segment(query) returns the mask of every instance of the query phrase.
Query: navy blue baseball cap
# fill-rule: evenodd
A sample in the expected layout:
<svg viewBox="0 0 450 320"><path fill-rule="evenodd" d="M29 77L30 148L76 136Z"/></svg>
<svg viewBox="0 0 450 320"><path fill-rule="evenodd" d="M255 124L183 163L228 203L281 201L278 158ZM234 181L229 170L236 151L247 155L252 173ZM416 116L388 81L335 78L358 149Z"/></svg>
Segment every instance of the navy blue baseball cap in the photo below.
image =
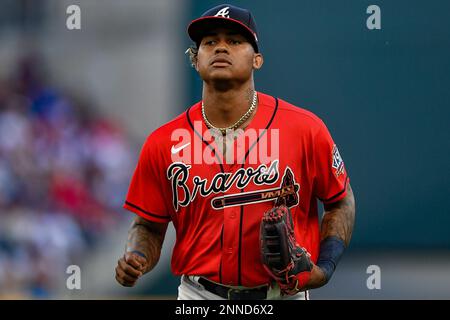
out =
<svg viewBox="0 0 450 320"><path fill-rule="evenodd" d="M198 45L205 34L212 29L223 27L233 27L239 30L247 38L254 48L255 52L259 53L258 42L258 38L255 20L249 10L227 4L223 4L208 10L199 17L191 22L188 27L188 33L191 39Z"/></svg>

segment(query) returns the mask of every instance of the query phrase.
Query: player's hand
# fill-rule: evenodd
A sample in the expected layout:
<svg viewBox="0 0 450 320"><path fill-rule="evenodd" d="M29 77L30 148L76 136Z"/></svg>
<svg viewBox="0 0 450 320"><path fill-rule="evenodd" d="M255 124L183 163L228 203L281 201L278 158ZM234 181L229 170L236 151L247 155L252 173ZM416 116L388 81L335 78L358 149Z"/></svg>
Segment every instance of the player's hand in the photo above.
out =
<svg viewBox="0 0 450 320"><path fill-rule="evenodd" d="M128 287L133 287L138 279L144 274L147 268L147 260L143 257L131 252L126 252L123 257L118 260L118 264L115 270L116 272L116 280L122 285Z"/></svg>
<svg viewBox="0 0 450 320"><path fill-rule="evenodd" d="M325 285L326 284L326 280L325 275L323 272L317 265L313 264L313 266L309 280L304 287L304 290L307 290L321 287Z"/></svg>

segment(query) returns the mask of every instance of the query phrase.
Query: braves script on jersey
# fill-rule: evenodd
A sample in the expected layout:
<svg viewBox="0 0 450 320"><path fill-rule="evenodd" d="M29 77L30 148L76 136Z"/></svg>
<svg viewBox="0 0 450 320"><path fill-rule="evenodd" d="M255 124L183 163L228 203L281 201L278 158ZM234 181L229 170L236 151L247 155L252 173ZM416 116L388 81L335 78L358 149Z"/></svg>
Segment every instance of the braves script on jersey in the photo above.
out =
<svg viewBox="0 0 450 320"><path fill-rule="evenodd" d="M234 133L227 141L226 156L222 154L222 145L207 128L202 120L201 103L197 103L175 119L153 132L143 146L138 164L132 179L124 208L129 210L149 220L156 222L173 222L177 238L172 257L172 272L177 275L197 275L225 284L252 287L268 283L270 279L261 262L259 246L259 228L263 213L273 207L275 200L282 195L291 209L295 226L295 235L298 243L310 252L312 260L316 262L319 250L319 231L317 198L324 202L333 202L344 198L349 179L339 152L323 122L312 113L265 94L258 93L258 107L255 115L246 129Z"/></svg>

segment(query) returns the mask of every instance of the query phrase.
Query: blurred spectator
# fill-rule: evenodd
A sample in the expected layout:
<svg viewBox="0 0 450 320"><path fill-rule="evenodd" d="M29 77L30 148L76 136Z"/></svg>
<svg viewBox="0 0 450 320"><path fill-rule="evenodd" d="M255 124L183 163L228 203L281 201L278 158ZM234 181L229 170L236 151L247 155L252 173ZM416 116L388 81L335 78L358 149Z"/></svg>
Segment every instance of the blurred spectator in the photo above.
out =
<svg viewBox="0 0 450 320"><path fill-rule="evenodd" d="M0 81L0 296L51 297L56 287L61 285L66 267L81 260L82 255L94 249L99 238L117 223L122 200L127 187L132 161L127 140L121 129L106 119L94 115L94 106L80 103L69 94L59 92L47 84L37 66L41 67L42 63L32 59L24 59L10 81Z"/></svg>

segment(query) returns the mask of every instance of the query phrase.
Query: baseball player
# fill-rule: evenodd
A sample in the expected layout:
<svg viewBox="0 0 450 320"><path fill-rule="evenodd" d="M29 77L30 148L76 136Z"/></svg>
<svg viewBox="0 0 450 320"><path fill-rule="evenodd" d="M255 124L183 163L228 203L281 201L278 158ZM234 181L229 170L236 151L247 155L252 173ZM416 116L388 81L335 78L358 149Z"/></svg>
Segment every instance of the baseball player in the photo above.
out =
<svg viewBox="0 0 450 320"><path fill-rule="evenodd" d="M354 199L347 172L337 147L324 123L312 113L280 99L255 90L253 72L263 66L263 57L259 49L258 35L254 18L248 10L229 5L220 5L209 10L188 25L188 33L194 44L187 52L193 66L203 81L202 100L190 107L176 118L151 133L143 145L138 163L133 175L124 207L137 215L130 229L126 251L116 267L116 281L125 286L133 286L140 277L154 268L158 261L168 223L172 222L176 231L176 239L171 262L172 273L182 276L177 299L308 299L308 289L321 287L329 281L350 240L353 228L355 211ZM324 204L324 213L320 227L317 198Z"/></svg>

